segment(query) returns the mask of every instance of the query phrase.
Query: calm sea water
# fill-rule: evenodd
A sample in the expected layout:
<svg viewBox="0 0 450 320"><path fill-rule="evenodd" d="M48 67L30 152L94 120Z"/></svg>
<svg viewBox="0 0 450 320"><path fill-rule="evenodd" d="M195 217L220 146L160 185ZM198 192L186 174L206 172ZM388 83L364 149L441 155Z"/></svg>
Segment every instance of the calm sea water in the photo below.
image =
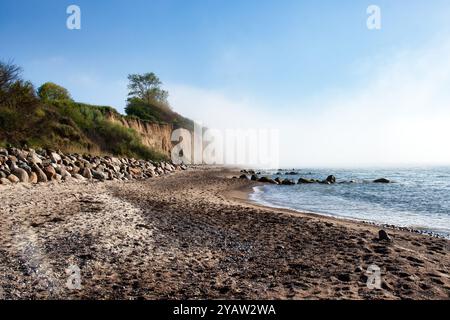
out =
<svg viewBox="0 0 450 320"><path fill-rule="evenodd" d="M262 175L299 180L299 177L319 179L323 180L330 174L336 175L337 183L332 185L313 184L286 186L267 185L256 188L250 198L259 203L274 207L287 208L305 212L310 212L383 224L388 224L435 232L446 237L450 237L450 167L434 168L380 169L360 169L354 170L334 169L314 169L288 170L299 173L295 175L287 175L285 170L282 175L276 175L279 170L274 171L270 170L261 172ZM378 184L371 181L381 177L390 179L394 183L386 184Z"/></svg>

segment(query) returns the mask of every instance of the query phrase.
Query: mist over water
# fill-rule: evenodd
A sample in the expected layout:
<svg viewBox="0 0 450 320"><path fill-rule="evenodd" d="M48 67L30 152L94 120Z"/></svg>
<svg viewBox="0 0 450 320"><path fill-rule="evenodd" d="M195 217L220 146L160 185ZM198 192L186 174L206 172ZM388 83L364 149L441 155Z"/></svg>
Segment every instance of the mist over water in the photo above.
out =
<svg viewBox="0 0 450 320"><path fill-rule="evenodd" d="M340 217L366 221L382 224L390 224L398 226L431 231L450 238L450 167L436 167L432 168L367 169L311 169L291 170L299 174L289 176L287 171L282 171L282 175L277 175L278 170L262 172L262 174L297 180L301 177L319 179L323 180L330 174L336 175L337 183L332 185L314 184L300 184L293 186L287 186L267 185L255 188L255 192L251 195L251 199L262 204L274 207L279 207ZM389 184L376 184L372 180L384 177L394 182Z"/></svg>

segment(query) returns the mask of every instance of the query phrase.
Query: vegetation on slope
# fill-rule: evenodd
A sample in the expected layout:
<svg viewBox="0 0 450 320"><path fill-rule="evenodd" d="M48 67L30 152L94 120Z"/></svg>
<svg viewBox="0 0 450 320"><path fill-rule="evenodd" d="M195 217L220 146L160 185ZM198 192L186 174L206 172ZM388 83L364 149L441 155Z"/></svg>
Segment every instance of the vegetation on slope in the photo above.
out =
<svg viewBox="0 0 450 320"><path fill-rule="evenodd" d="M129 82L128 89L130 89L127 106L125 110L128 116L136 117L142 120L147 121L161 123L167 123L171 124L176 128L185 128L192 131L194 127L192 120L183 117L172 110L168 102L168 92L161 88L162 83L158 77L153 73L148 73L144 74L132 74L128 76Z"/></svg>
<svg viewBox="0 0 450 320"><path fill-rule="evenodd" d="M22 79L20 75L21 69L12 64L0 62L0 146L12 145L20 147L27 146L37 148L43 148L60 149L66 152L72 152L98 154L109 154L139 158L158 160L167 157L142 144L139 134L134 130L106 120L105 114L115 113L120 116L115 109L110 107L96 106L74 102L66 89L52 83L47 83L43 85L36 91L31 83Z"/></svg>

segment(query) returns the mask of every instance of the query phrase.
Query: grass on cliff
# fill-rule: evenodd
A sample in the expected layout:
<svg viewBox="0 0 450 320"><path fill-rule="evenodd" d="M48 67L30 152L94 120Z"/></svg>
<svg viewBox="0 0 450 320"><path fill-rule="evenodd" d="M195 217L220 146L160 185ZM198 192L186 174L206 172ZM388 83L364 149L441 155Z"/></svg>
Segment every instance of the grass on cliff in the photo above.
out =
<svg viewBox="0 0 450 320"><path fill-rule="evenodd" d="M127 106L125 110L128 117L130 117L146 121L164 124L172 124L175 129L180 128L184 128L193 131L194 129L194 125L193 121L180 115L172 110L166 106L156 103L150 104L143 101L140 99L134 98L129 100Z"/></svg>
<svg viewBox="0 0 450 320"><path fill-rule="evenodd" d="M168 157L142 144L139 134L134 130L111 122L105 119L105 112L116 112L113 108L83 104L70 101L52 101L42 105L37 105L26 116L14 108L0 106L0 146L12 145L20 147L24 146L57 149L68 152L99 154L106 154L154 160L162 160Z"/></svg>
<svg viewBox="0 0 450 320"><path fill-rule="evenodd" d="M60 149L65 152L87 153L94 154L106 154L154 160L162 160L168 157L142 144L139 134L134 130L106 120L105 114L115 113L119 115L116 110L110 107L96 106L74 102L68 99L51 101L40 99L31 83L20 79L20 69L13 65L0 62L0 146L4 147L10 145L18 147L25 147Z"/></svg>
<svg viewBox="0 0 450 320"><path fill-rule="evenodd" d="M105 106L96 106L64 100L50 102L64 118L71 119L74 123L85 135L92 142L101 150L105 150L112 154L140 158L158 160L162 160L168 157L142 144L139 134L133 129L124 127L119 124L112 123L105 118L106 114L115 114L119 117L121 116L115 109ZM65 127L62 129L69 129L64 134L71 134L70 129Z"/></svg>

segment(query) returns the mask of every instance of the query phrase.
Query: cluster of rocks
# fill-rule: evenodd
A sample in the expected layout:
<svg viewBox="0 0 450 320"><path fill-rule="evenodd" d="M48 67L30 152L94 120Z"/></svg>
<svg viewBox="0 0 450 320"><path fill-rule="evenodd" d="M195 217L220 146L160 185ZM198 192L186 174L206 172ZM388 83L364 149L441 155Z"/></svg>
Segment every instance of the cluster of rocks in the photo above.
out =
<svg viewBox="0 0 450 320"><path fill-rule="evenodd" d="M259 172L256 173L254 170L241 170L242 175L239 177L240 179L249 180L265 183L281 185L309 184L319 183L320 184L325 184L329 185L338 183L334 175L329 175L326 179L322 180L315 179L311 179L300 177L297 182L292 179L287 179L289 178L282 179L278 177L274 179L266 176L258 177ZM381 178L373 181L375 183L390 183L391 181L385 178ZM297 175L297 172L288 172L283 175ZM353 183L356 181L352 180L347 182L339 182L342 183ZM276 174L276 175L280 175L280 172Z"/></svg>
<svg viewBox="0 0 450 320"><path fill-rule="evenodd" d="M282 179L278 177L274 179L271 178L266 176L260 177L257 176L257 174L252 173L250 177L247 173L251 173L251 171L246 171L246 173L244 173L239 177L240 179L256 181L258 182L265 183L280 185L294 185L298 183L299 184L317 183L326 184L332 184L336 183L336 179L333 175L328 176L325 180L321 181L318 180L301 178L296 182L292 179L287 179L289 178Z"/></svg>
<svg viewBox="0 0 450 320"><path fill-rule="evenodd" d="M108 180L113 180L122 181L155 177L179 170L185 170L188 168L183 165L177 165L167 162L157 162L133 159L131 158L101 157L97 156L73 154L65 154L59 151L7 148L9 149L0 149L0 184L25 183L42 183L50 181L65 181L73 179L82 181L95 180L103 181Z"/></svg>

